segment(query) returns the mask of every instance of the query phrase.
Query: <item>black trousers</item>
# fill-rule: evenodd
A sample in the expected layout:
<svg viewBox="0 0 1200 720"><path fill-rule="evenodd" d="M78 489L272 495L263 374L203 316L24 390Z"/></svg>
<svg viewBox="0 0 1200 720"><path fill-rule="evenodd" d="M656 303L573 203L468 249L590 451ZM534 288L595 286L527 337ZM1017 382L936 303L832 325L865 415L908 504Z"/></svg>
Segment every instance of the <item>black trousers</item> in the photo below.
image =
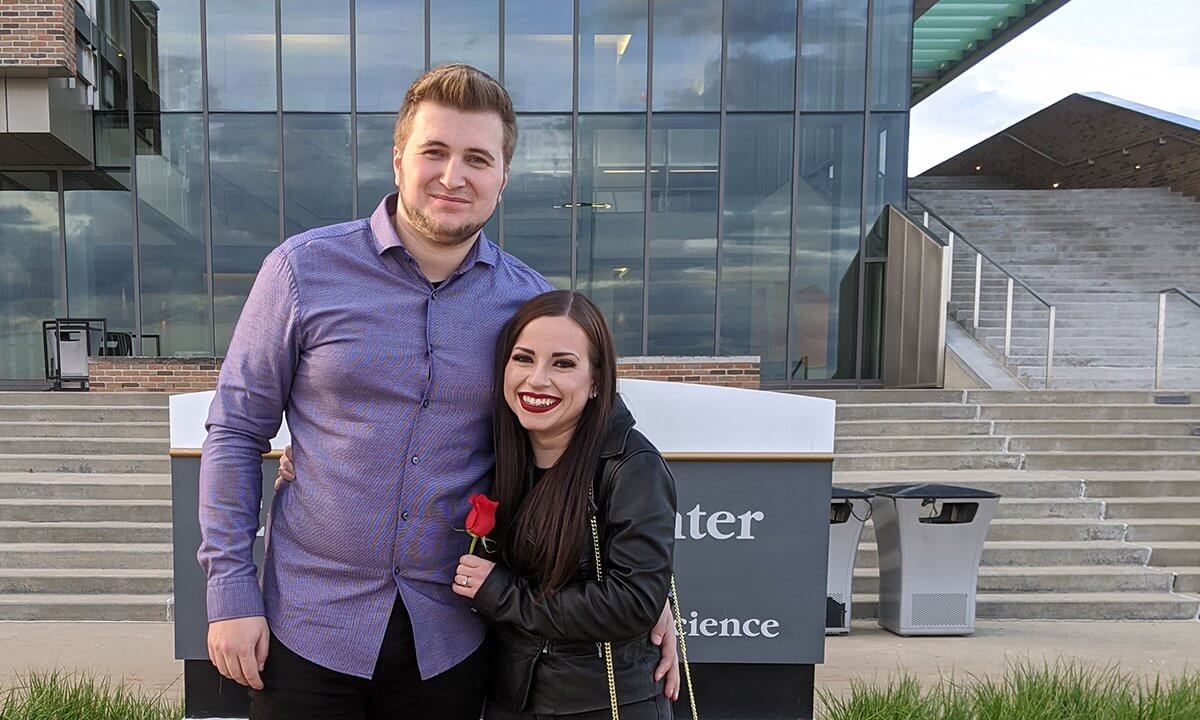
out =
<svg viewBox="0 0 1200 720"><path fill-rule="evenodd" d="M457 666L428 680L421 681L417 664L411 621L402 601L397 597L385 634L373 676L367 679L341 673L325 668L295 654L272 635L262 678L264 690L250 690L250 720L423 720L433 718L440 720L479 720L486 692L488 666L486 647L482 647Z"/></svg>
<svg viewBox="0 0 1200 720"><path fill-rule="evenodd" d="M515 713L495 704L489 703L483 720L612 720L611 708L607 707L599 710L582 713L561 715L553 715L526 713ZM672 703L660 694L652 698L642 701L619 705L620 720L672 720Z"/></svg>

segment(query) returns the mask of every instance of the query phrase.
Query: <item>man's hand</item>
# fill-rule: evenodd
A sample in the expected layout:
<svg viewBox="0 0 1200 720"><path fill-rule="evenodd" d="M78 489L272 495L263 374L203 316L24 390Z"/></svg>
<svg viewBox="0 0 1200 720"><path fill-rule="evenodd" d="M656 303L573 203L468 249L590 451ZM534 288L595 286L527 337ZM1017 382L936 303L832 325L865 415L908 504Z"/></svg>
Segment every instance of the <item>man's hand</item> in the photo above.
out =
<svg viewBox="0 0 1200 720"><path fill-rule="evenodd" d="M677 635L669 597L660 618L650 633L650 639L653 644L660 647L661 653L660 660L653 675L656 682L666 676L666 681L663 696L673 701L678 700L680 688L680 677Z"/></svg>
<svg viewBox="0 0 1200 720"><path fill-rule="evenodd" d="M274 485L274 490L278 491L282 485L283 481L294 481L296 476L293 460L292 449L290 444L285 447L283 456L280 459L279 467Z"/></svg>
<svg viewBox="0 0 1200 720"><path fill-rule="evenodd" d="M269 632L266 620L263 616L254 616L210 623L207 643L210 660L223 676L256 690L263 690L263 685L260 675L268 655Z"/></svg>
<svg viewBox="0 0 1200 720"><path fill-rule="evenodd" d="M495 563L473 555L462 555L453 582L452 589L456 594L473 599L479 589L487 578L494 567Z"/></svg>

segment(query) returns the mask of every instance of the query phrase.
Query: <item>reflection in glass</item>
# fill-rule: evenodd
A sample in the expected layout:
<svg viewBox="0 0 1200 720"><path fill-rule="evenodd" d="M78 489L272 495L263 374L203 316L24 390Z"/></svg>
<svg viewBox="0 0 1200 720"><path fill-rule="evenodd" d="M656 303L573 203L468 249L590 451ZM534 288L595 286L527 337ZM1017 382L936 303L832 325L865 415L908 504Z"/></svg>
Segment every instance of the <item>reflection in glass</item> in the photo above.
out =
<svg viewBox="0 0 1200 720"><path fill-rule="evenodd" d="M271 0L207 0L206 10L207 32L207 53L209 106L211 110L276 110L276 60L275 7Z"/></svg>
<svg viewBox="0 0 1200 720"><path fill-rule="evenodd" d="M281 0L281 36L283 103L284 111L345 112L350 109L350 95L349 0Z"/></svg>
<svg viewBox="0 0 1200 720"><path fill-rule="evenodd" d="M727 115L726 130L724 220L721 260L721 321L720 352L724 355L760 355L763 379L782 380L785 376L789 252L792 191L791 173L793 117L789 115Z"/></svg>
<svg viewBox="0 0 1200 720"><path fill-rule="evenodd" d="M862 110L864 101L866 49L867 0L801 0L801 61L800 109L808 111Z"/></svg>
<svg viewBox="0 0 1200 720"><path fill-rule="evenodd" d="M905 166L907 149L906 128L907 115L903 113L872 114L870 132L868 136L868 171L866 219L869 225L879 214L886 202L903 206L906 177Z"/></svg>
<svg viewBox="0 0 1200 720"><path fill-rule="evenodd" d="M499 0L456 0L452 2L430 2L430 63L432 68L449 63L467 63L495 77L499 77Z"/></svg>
<svg viewBox="0 0 1200 720"><path fill-rule="evenodd" d="M517 111L570 111L572 102L572 39L573 8L570 2L547 3L542 0L508 0L505 4L505 86L511 96Z"/></svg>
<svg viewBox="0 0 1200 720"><path fill-rule="evenodd" d="M646 132L644 115L631 116L583 116L579 117L578 156L577 203L593 203L594 207L581 207L577 213L577 290L585 293L602 309L613 331L619 355L642 355L645 148Z"/></svg>
<svg viewBox="0 0 1200 720"><path fill-rule="evenodd" d="M108 331L135 331L132 212L128 173L112 174L100 171L83 171L64 174L64 197L67 262L68 306L73 316L106 319Z"/></svg>
<svg viewBox="0 0 1200 720"><path fill-rule="evenodd" d="M728 110L792 110L795 84L796 36L796 3L779 3L775 0L742 0L726 4L728 35L727 39L726 100Z"/></svg>
<svg viewBox="0 0 1200 720"><path fill-rule="evenodd" d="M98 112L93 114L93 126L95 146L95 164L99 167L122 170L127 172L131 162L130 136L127 111Z"/></svg>
<svg viewBox="0 0 1200 720"><path fill-rule="evenodd" d="M322 114L284 114L283 119L284 147L284 189L285 235L290 236L315 228L347 221L351 218L350 124L348 115Z"/></svg>
<svg viewBox="0 0 1200 720"><path fill-rule="evenodd" d="M542 274L559 289L569 289L571 285L571 210L561 206L570 202L572 153L571 119L563 116L518 116L520 141L513 161L508 184L504 191L505 249Z"/></svg>
<svg viewBox="0 0 1200 720"><path fill-rule="evenodd" d="M140 128L137 167L140 273L143 332L158 336L163 356L211 355L211 312L207 284L207 257L203 237L203 192L204 174L202 148L203 120L199 114L157 114L138 117ZM146 340L143 350L147 355L155 352L154 340Z"/></svg>
<svg viewBox="0 0 1200 720"><path fill-rule="evenodd" d="M393 134L396 119L395 115L359 115L357 133L358 141L357 172L359 217L368 216L385 196L396 191L392 162L393 154Z"/></svg>
<svg viewBox="0 0 1200 720"><path fill-rule="evenodd" d="M62 260L59 232L58 198L55 173L33 172L29 173L0 173L0 266L0 379L33 379L45 376L40 321L66 316L66 309L62 302L61 264Z"/></svg>
<svg viewBox="0 0 1200 720"><path fill-rule="evenodd" d="M225 355L232 331L250 288L265 256L279 241L279 161L277 149L277 124L275 115L233 114L215 114L210 116L210 158L213 272L216 343L216 354Z"/></svg>
<svg viewBox="0 0 1200 720"><path fill-rule="evenodd" d="M644 0L579 0L579 108L581 112L604 111L629 111L644 110L646 106L648 3Z"/></svg>
<svg viewBox="0 0 1200 720"><path fill-rule="evenodd" d="M652 126L649 265L648 352L653 355L711 355L714 349L719 133L717 115L655 115Z"/></svg>
<svg viewBox="0 0 1200 720"><path fill-rule="evenodd" d="M357 108L361 113L377 111L396 113L401 106L406 89L424 70L425 23L424 18L424 0L355 0L355 8Z"/></svg>
<svg viewBox="0 0 1200 720"><path fill-rule="evenodd" d="M720 100L722 4L720 0L657 0L654 4L654 40L653 44L654 64L654 110L696 111L719 110Z"/></svg>
<svg viewBox="0 0 1200 720"><path fill-rule="evenodd" d="M135 40L134 49L135 71L139 81L138 85L149 93L145 103L140 92L138 109L172 111L200 111L201 105L200 0L158 0L151 2L131 2L131 18Z"/></svg>
<svg viewBox="0 0 1200 720"><path fill-rule="evenodd" d="M872 11L873 15L872 32L872 109L881 110L904 111L908 109L911 90L909 82L909 69L912 58L911 42L912 38L913 0L874 0Z"/></svg>
<svg viewBox="0 0 1200 720"><path fill-rule="evenodd" d="M806 372L809 379L850 378L854 372L855 309L857 305L857 258L860 234L860 209L862 186L862 117L858 115L800 116L800 161L795 213L796 254L793 260L793 345L788 376L800 381Z"/></svg>

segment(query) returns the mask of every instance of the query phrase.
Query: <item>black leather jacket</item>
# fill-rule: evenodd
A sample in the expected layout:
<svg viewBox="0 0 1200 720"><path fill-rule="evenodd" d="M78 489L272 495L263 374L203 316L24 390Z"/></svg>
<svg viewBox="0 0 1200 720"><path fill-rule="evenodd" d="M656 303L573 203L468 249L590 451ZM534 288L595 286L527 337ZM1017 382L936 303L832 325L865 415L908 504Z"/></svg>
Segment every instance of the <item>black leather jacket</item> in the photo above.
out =
<svg viewBox="0 0 1200 720"><path fill-rule="evenodd" d="M473 608L492 622L489 702L497 702L515 712L563 714L602 709L609 706L608 685L598 642L611 641L620 704L648 699L663 690L662 682L653 682L653 670L660 658L659 648L649 643L649 632L660 616L669 591L674 541L676 500L674 480L657 449L633 427L634 419L619 398L613 411L596 476L595 492L604 581L596 582L591 534L587 532L575 581L544 602L536 599L531 582L498 563L474 597Z"/></svg>

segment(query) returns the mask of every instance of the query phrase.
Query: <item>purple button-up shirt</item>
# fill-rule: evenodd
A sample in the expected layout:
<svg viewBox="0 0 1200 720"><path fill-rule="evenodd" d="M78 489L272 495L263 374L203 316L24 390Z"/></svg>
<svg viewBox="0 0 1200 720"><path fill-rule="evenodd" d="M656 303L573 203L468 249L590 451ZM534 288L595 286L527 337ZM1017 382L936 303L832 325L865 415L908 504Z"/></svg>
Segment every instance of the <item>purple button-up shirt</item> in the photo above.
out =
<svg viewBox="0 0 1200 720"><path fill-rule="evenodd" d="M459 269L435 289L421 272L394 230L395 194L381 203L370 219L316 229L288 239L267 256L245 304L226 357L208 419L200 475L200 521L203 538L198 557L207 574L207 606L209 622L265 614L271 631L292 651L326 668L361 677L372 676L397 591L411 615L420 675L426 679L457 665L481 645L485 625L449 587L457 561L469 542L462 532L471 493L488 491L492 461L490 406L495 342L502 327L524 300L552 288L540 275L481 235ZM271 507L261 588L252 556L261 499L262 460L286 410L298 479L277 492Z"/></svg>

